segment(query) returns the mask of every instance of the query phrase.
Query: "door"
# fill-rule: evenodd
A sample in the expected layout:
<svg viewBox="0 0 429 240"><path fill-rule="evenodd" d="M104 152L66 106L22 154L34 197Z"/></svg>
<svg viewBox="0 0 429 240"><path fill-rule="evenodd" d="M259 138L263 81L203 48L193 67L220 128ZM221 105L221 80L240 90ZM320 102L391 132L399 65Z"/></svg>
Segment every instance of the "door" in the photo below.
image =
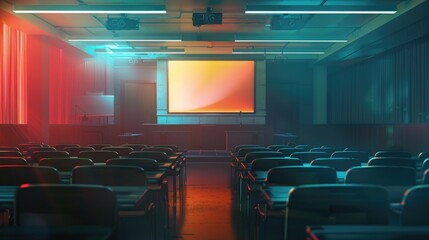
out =
<svg viewBox="0 0 429 240"><path fill-rule="evenodd" d="M122 132L131 132L136 133L140 131L142 127L140 126L144 123L157 123L156 108L156 83L147 83L136 81L122 81L122 91L121 114L121 126Z"/></svg>

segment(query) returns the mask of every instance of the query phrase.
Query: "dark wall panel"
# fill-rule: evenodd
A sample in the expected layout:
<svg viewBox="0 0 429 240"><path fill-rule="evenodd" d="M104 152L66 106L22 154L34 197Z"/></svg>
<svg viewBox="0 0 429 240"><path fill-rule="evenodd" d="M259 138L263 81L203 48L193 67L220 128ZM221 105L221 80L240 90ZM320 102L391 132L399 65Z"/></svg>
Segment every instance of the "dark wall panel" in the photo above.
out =
<svg viewBox="0 0 429 240"><path fill-rule="evenodd" d="M429 121L429 108L428 110L429 92L429 37L414 41L381 55L375 56L363 62L346 68L339 71L331 72L328 77L328 121L333 124L388 124L421 123Z"/></svg>

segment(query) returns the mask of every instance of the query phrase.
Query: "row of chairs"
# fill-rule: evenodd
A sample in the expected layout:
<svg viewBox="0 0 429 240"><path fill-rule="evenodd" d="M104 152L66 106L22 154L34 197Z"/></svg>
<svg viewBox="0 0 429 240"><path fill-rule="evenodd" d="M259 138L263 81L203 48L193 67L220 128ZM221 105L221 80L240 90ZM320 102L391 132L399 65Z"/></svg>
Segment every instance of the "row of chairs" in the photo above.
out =
<svg viewBox="0 0 429 240"><path fill-rule="evenodd" d="M128 216L139 216L144 219L145 225L139 226L151 234L144 233L145 237L155 238L155 219L154 206L160 206L159 197L155 198L150 195L139 206L123 206L119 209L116 195L111 189L102 186L139 186L137 187L148 186L146 171L140 167L130 166L79 166L74 168L71 175L71 184L64 184L61 180L59 171L55 168L42 166L0 166L0 184L8 187L22 185L16 191L14 204L13 225L28 227L49 227L54 229L58 226L100 226L107 227L114 232L120 223L126 221ZM121 231L124 236L135 234L138 230L132 233ZM117 221L120 216L122 221Z"/></svg>
<svg viewBox="0 0 429 240"><path fill-rule="evenodd" d="M256 229L254 236L265 236L257 232L261 229L261 224L267 224L265 220L261 222L255 219L266 218L267 212L266 204L262 204L259 187L252 187L247 176L246 172L269 171L262 186L285 185L293 186L311 184L332 184L337 183L337 171L348 171L344 180L347 184L340 185L361 184L365 187L369 184L383 186L380 188L387 192L387 207L389 202L400 202L405 190L416 185L416 159L410 159L411 155L398 153L394 158L395 152L379 152L376 157L370 158L368 154L357 151L324 152L319 149L307 149L285 148L277 145L278 149L258 146L241 146L232 151L233 160L232 165L238 183L234 189L239 193L239 203L245 205L241 209L248 212L243 215L250 219L245 219L250 229ZM359 152L361 158L350 159L350 153ZM251 215L254 205L257 213L255 217ZM369 167L361 167L365 161ZM318 197L313 197L310 201L317 201ZM324 172L314 173L317 168ZM287 239L305 239L292 237ZM244 191L247 196L240 196ZM255 198L256 199L249 199L249 196ZM270 228L272 233L275 228ZM284 225L284 219L280 225ZM283 148L284 152L278 150ZM335 154L346 154L335 156ZM383 165L393 165L388 167ZM298 222L294 220L292 224ZM289 233L294 231L289 229Z"/></svg>

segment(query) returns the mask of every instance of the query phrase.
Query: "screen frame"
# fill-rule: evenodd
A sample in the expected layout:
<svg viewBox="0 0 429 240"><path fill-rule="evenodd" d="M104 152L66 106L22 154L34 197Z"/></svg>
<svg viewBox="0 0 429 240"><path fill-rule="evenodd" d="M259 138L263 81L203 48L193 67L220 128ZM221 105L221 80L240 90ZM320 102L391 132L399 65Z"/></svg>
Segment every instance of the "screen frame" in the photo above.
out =
<svg viewBox="0 0 429 240"><path fill-rule="evenodd" d="M167 114L172 115L176 114L185 115L196 115L200 114L209 115L211 114L216 115L252 115L256 114L256 88L257 84L256 77L256 61L254 60L241 60L219 59L214 60L206 59L199 59L197 60L167 60L167 80L166 84L167 92ZM253 62L253 112L239 112L241 111L235 112L170 112L169 95L170 97L169 72L169 62L171 61L186 61L190 62L209 61L227 61L232 62L237 61L235 62L244 61L249 61Z"/></svg>

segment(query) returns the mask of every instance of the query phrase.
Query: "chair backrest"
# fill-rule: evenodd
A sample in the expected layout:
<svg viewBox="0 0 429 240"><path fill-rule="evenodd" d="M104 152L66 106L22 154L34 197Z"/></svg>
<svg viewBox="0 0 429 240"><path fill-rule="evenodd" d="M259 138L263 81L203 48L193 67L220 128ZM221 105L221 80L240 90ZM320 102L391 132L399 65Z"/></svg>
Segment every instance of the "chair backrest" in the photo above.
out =
<svg viewBox="0 0 429 240"><path fill-rule="evenodd" d="M311 166L326 166L334 168L337 171L346 171L352 167L361 166L361 164L360 160L352 158L317 158L311 162Z"/></svg>
<svg viewBox="0 0 429 240"><path fill-rule="evenodd" d="M0 185L10 185L12 186L24 184L39 184L60 183L60 177L59 173L55 168L49 167L36 166L13 165L7 165L3 166L0 166Z"/></svg>
<svg viewBox="0 0 429 240"><path fill-rule="evenodd" d="M313 145L303 144L298 144L300 145L296 145L295 148L301 148L305 150L303 151L310 151L310 149L317 147Z"/></svg>
<svg viewBox="0 0 429 240"><path fill-rule="evenodd" d="M428 168L429 170L429 159L428 159L424 160L424 161L421 168L423 172L427 170Z"/></svg>
<svg viewBox="0 0 429 240"><path fill-rule="evenodd" d="M429 152L421 152L418 156L417 162L422 163L428 158L429 158Z"/></svg>
<svg viewBox="0 0 429 240"><path fill-rule="evenodd" d="M109 159L106 163L106 165L115 165L132 166L136 166L142 168L146 171L159 171L159 167L158 163L155 159L141 158L118 158L114 159Z"/></svg>
<svg viewBox="0 0 429 240"><path fill-rule="evenodd" d="M429 226L429 207L428 203L429 195L429 185L421 185L419 186L415 186L407 190L404 196L402 203L401 221L402 225L410 225L415 226L420 225Z"/></svg>
<svg viewBox="0 0 429 240"><path fill-rule="evenodd" d="M74 168L72 172L71 180L73 184L93 184L111 186L145 186L147 182L146 175L143 169L139 167L131 166L115 166L111 165L109 166L79 166Z"/></svg>
<svg viewBox="0 0 429 240"><path fill-rule="evenodd" d="M91 144L87 145L87 147L91 147L95 149L96 150L102 150L102 148L106 147L110 147L114 145L111 144Z"/></svg>
<svg viewBox="0 0 429 240"><path fill-rule="evenodd" d="M20 152L25 153L30 149L28 148L35 147L42 147L42 144L36 143L25 143L23 144L18 144L17 146Z"/></svg>
<svg viewBox="0 0 429 240"><path fill-rule="evenodd" d="M24 158L20 157L0 157L0 165L28 165L27 161Z"/></svg>
<svg viewBox="0 0 429 240"><path fill-rule="evenodd" d="M173 149L166 147L149 147L141 150L142 151L147 151L156 152L160 152L164 153L168 156L173 156L174 154L174 153Z"/></svg>
<svg viewBox="0 0 429 240"><path fill-rule="evenodd" d="M62 226L100 226L114 228L116 224L117 212L115 193L108 188L100 186L77 185L61 184L48 184L46 185L28 185L22 186L17 190L15 198L15 222L17 226L35 226L39 227Z"/></svg>
<svg viewBox="0 0 429 240"><path fill-rule="evenodd" d="M429 184L429 170L425 170L423 175L422 184Z"/></svg>
<svg viewBox="0 0 429 240"><path fill-rule="evenodd" d="M257 146L253 147L244 147L239 149L236 155L236 157L242 158L240 157L245 157L246 154L250 152L264 151L268 151L269 149L265 147Z"/></svg>
<svg viewBox="0 0 429 240"><path fill-rule="evenodd" d="M412 157L411 153L410 152L398 151L379 151L373 156L376 157L393 157L404 158L408 158Z"/></svg>
<svg viewBox="0 0 429 240"><path fill-rule="evenodd" d="M32 158L33 163L38 163L41 159L46 158L68 158L70 157L68 153L69 152L63 151L35 151L37 152L33 152L32 156L31 160Z"/></svg>
<svg viewBox="0 0 429 240"><path fill-rule="evenodd" d="M290 155L290 157L294 158L298 158L302 160L303 163L311 163L311 161L317 158L329 158L331 154L324 152L295 152Z"/></svg>
<svg viewBox="0 0 429 240"><path fill-rule="evenodd" d="M18 147L8 146L0 146L0 151L18 151L18 152L20 151Z"/></svg>
<svg viewBox="0 0 429 240"><path fill-rule="evenodd" d="M258 158L252 161L251 167L252 171L267 171L272 168L280 166L301 166L303 165L301 160L296 158L273 157L265 157L263 158Z"/></svg>
<svg viewBox="0 0 429 240"><path fill-rule="evenodd" d="M65 148L64 151L68 152L71 157L76 157L78 156L80 152L87 151L95 151L95 149L91 147L67 147L69 148Z"/></svg>
<svg viewBox="0 0 429 240"><path fill-rule="evenodd" d="M254 144L240 144L242 145L237 145L233 148L232 153L233 155L237 156L238 152L241 148L254 147L262 147L262 146Z"/></svg>
<svg viewBox="0 0 429 240"><path fill-rule="evenodd" d="M307 225L383 225L388 224L389 204L387 191L381 187L365 185L357 185L329 184L327 185L313 185L299 186L292 189L289 194L285 217L285 239L290 240L301 239L305 239L305 230Z"/></svg>
<svg viewBox="0 0 429 240"><path fill-rule="evenodd" d="M48 147L44 146L42 147L31 147L27 150L27 154L25 155L32 157L32 155L34 152L41 151L56 151L56 149L52 147Z"/></svg>
<svg viewBox="0 0 429 240"><path fill-rule="evenodd" d="M132 158L142 158L153 159L159 162L168 162L169 160L167 154L163 152L149 151L134 151L130 153L129 157Z"/></svg>
<svg viewBox="0 0 429 240"><path fill-rule="evenodd" d="M1 150L0 153L0 157L23 157L22 153L19 151L2 150Z"/></svg>
<svg viewBox="0 0 429 240"><path fill-rule="evenodd" d="M375 158L371 158L368 162L368 166L398 166L407 167L416 168L416 160L411 158L391 157L373 157Z"/></svg>
<svg viewBox="0 0 429 240"><path fill-rule="evenodd" d="M352 158L359 159L361 163L367 163L369 159L369 153L364 151L337 151L333 153L332 152L331 158Z"/></svg>
<svg viewBox="0 0 429 240"><path fill-rule="evenodd" d="M303 148L298 148L284 147L286 148L281 148L276 151L283 153L282 154L284 155L282 156L289 157L292 153L299 152L303 152L306 150Z"/></svg>
<svg viewBox="0 0 429 240"><path fill-rule="evenodd" d="M178 146L176 145L153 145L150 147L161 148L169 148L173 150L173 152L178 152L179 150Z"/></svg>
<svg viewBox="0 0 429 240"><path fill-rule="evenodd" d="M55 149L59 151L63 151L66 149L64 148L76 147L80 147L80 145L78 144L58 144L54 146Z"/></svg>
<svg viewBox="0 0 429 240"><path fill-rule="evenodd" d="M333 168L321 166L308 167L302 166L283 166L281 167L275 167L269 170L267 176L265 183L268 185L281 185L294 186L308 184L322 184L337 183L337 176L336 172Z"/></svg>
<svg viewBox="0 0 429 240"><path fill-rule="evenodd" d="M254 159L266 157L283 157L283 154L279 152L275 151L259 151L255 152L250 152L245 155L244 162L249 163L253 161Z"/></svg>
<svg viewBox="0 0 429 240"><path fill-rule="evenodd" d="M290 147L288 145L284 145L274 144L275 145L271 145L267 146L267 148L273 151L276 151L281 148L286 148Z"/></svg>
<svg viewBox="0 0 429 240"><path fill-rule="evenodd" d="M147 145L143 144L122 144L121 146L125 147L129 147L133 149L133 151L141 151L143 149L148 147Z"/></svg>
<svg viewBox="0 0 429 240"><path fill-rule="evenodd" d="M323 152L327 153L331 155L333 152L338 151L338 148L328 147L316 147L318 148L314 148L310 149L310 152Z"/></svg>
<svg viewBox="0 0 429 240"><path fill-rule="evenodd" d="M91 159L87 158L44 158L39 161L39 166L47 166L56 168L59 171L72 171L74 167L79 166L88 165L92 165L94 164Z"/></svg>
<svg viewBox="0 0 429 240"><path fill-rule="evenodd" d="M345 183L358 184L372 184L385 186L404 185L416 185L416 173L415 169L407 167L387 166L370 166L368 167L354 167L348 170L345 179Z"/></svg>
<svg viewBox="0 0 429 240"><path fill-rule="evenodd" d="M128 157L130 152L134 151L133 150L132 148L128 147L121 147L115 146L113 147L106 147L102 148L102 150L111 151L113 151L118 153L120 157Z"/></svg>
<svg viewBox="0 0 429 240"><path fill-rule="evenodd" d="M83 151L78 154L78 157L81 158L87 158L91 159L94 163L105 163L108 159L115 158L119 158L119 154L117 152L113 151L100 150L97 150L93 151Z"/></svg>

